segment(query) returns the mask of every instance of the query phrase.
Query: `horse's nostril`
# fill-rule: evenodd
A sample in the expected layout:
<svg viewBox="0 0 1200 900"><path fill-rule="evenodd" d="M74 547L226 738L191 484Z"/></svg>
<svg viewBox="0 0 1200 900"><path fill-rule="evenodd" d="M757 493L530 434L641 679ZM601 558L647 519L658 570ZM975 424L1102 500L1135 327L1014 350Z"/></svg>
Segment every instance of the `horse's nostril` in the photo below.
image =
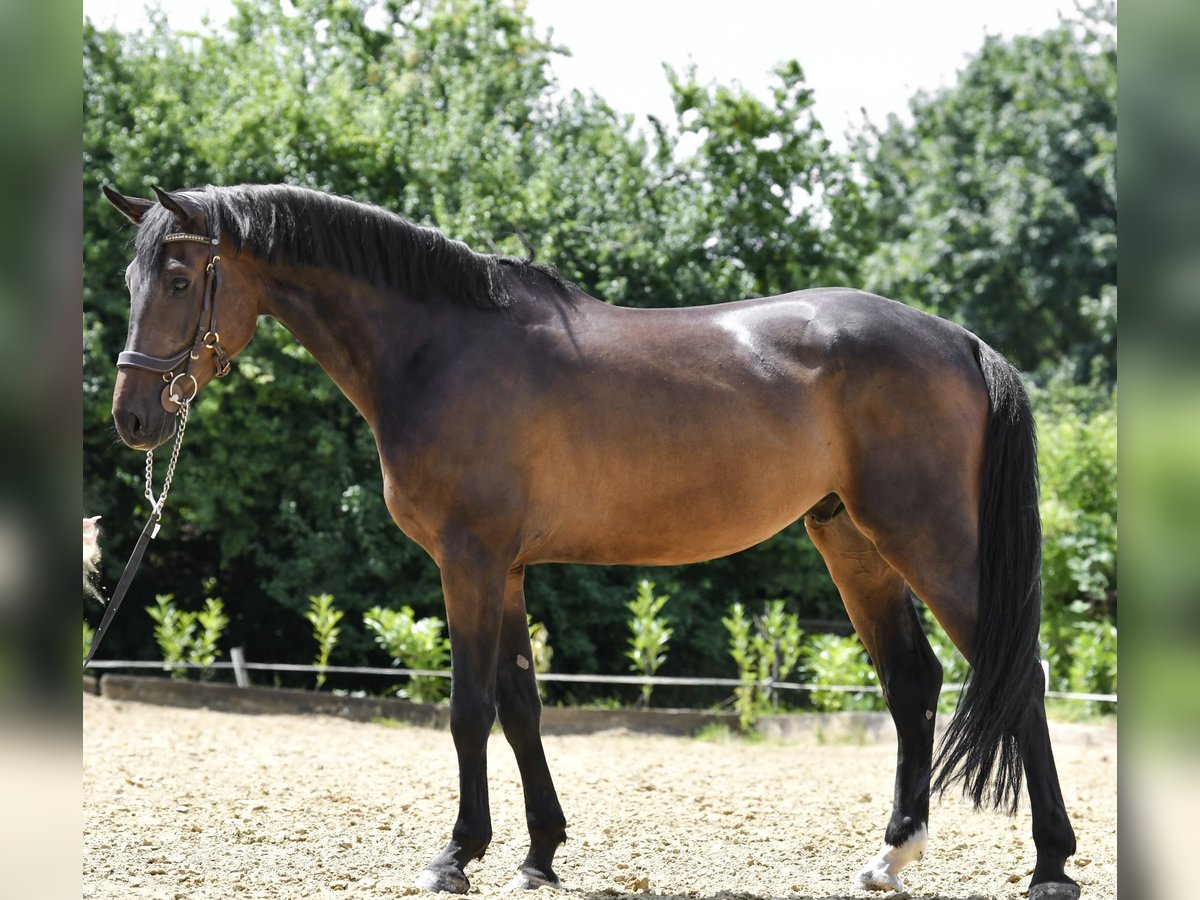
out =
<svg viewBox="0 0 1200 900"><path fill-rule="evenodd" d="M127 422L129 433L135 436L141 435L142 431L142 423L139 417L134 412L129 412L127 415Z"/></svg>

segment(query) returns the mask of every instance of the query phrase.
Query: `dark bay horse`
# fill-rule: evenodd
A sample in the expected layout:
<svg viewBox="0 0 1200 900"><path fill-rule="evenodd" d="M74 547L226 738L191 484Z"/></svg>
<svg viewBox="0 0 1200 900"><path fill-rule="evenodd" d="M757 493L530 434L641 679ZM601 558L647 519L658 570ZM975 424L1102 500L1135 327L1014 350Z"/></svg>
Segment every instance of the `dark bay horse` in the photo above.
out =
<svg viewBox="0 0 1200 900"><path fill-rule="evenodd" d="M935 791L957 783L975 803L1015 808L1026 775L1037 855L1031 897L1078 897L1063 864L1076 850L1047 735L1037 646L1040 611L1040 533L1033 423L1028 400L1015 370L981 340L958 326L878 296L839 287L681 310L617 308L590 297L545 265L479 253L375 207L296 187L246 186L157 193L157 201L104 193L138 229L127 280L132 300L127 346L120 358L112 410L119 435L131 448L153 449L172 437L178 400L193 397L250 342L259 316L274 316L304 345L367 421L376 439L388 509L403 532L425 549L440 567L452 648L451 728L460 766L460 808L450 841L418 877L422 888L465 893L466 865L483 854L492 837L486 773L486 741L496 713L521 769L531 846L513 886L558 885L552 864L566 825L543 751L523 592L525 565L546 562L673 564L710 559L752 546L802 517L874 662L899 735L893 811L879 852L856 877L858 887L901 890L900 869L924 853L933 766L934 714L943 675L913 608L910 589L928 606L972 665L972 675L939 751Z"/></svg>

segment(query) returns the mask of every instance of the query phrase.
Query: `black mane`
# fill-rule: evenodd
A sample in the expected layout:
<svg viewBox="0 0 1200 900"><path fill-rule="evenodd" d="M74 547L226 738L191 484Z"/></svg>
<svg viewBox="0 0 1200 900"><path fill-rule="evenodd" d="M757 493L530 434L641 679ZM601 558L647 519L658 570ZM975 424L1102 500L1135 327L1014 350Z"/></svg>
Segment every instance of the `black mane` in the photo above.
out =
<svg viewBox="0 0 1200 900"><path fill-rule="evenodd" d="M230 240L237 253L245 251L264 261L331 268L383 288L395 289L414 299L437 297L478 307L508 307L514 301L502 275L505 269L519 274L539 273L561 287L566 282L553 267L515 258L474 252L465 244L370 204L308 189L284 185L244 185L233 187L210 187L189 194L204 203L210 220L217 222L222 238ZM164 236L178 227L171 213L157 204L142 218L135 241L137 258L153 272L162 264Z"/></svg>

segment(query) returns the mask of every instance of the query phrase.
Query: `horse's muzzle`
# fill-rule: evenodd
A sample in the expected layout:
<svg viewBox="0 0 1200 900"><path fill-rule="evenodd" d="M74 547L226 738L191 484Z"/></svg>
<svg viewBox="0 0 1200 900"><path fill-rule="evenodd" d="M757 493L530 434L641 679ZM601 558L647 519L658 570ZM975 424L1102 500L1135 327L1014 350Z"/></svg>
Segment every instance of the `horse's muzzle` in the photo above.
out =
<svg viewBox="0 0 1200 900"><path fill-rule="evenodd" d="M123 406L114 406L113 411L114 424L119 437L127 446L135 450L146 451L155 449L170 439L175 431L176 421L174 416L167 415L160 405L156 403L150 410L142 412Z"/></svg>

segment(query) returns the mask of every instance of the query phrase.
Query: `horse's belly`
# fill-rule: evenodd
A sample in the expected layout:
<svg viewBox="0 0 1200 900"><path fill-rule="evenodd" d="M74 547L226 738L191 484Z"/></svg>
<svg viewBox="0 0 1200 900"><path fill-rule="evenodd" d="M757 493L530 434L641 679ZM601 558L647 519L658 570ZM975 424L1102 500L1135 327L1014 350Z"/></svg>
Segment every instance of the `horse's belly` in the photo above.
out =
<svg viewBox="0 0 1200 900"><path fill-rule="evenodd" d="M624 527L618 522L613 529L561 530L549 541L534 543L541 544L531 561L573 562L578 563L639 565L675 565L714 559L752 547L777 533L800 517L808 507L794 507L786 513L752 518L732 514L719 520L705 521L685 520L660 528L649 529Z"/></svg>
<svg viewBox="0 0 1200 900"><path fill-rule="evenodd" d="M530 548L547 561L656 565L680 564L711 559L743 550L765 540L798 519L829 491L827 475L822 465L806 465L800 453L783 460L768 460L746 451L714 469L683 458L661 457L654 466L610 473L607 479L567 487L556 501L554 514L545 519L551 526L533 536Z"/></svg>
<svg viewBox="0 0 1200 900"><path fill-rule="evenodd" d="M645 565L674 565L705 561L739 552L764 541L795 521L802 514L803 510L793 514L748 522L731 519L717 524L723 527L669 529L652 533L628 532L599 541L593 536L565 545L561 553L554 554L554 561L606 564ZM578 549L573 554L569 548L573 545Z"/></svg>

